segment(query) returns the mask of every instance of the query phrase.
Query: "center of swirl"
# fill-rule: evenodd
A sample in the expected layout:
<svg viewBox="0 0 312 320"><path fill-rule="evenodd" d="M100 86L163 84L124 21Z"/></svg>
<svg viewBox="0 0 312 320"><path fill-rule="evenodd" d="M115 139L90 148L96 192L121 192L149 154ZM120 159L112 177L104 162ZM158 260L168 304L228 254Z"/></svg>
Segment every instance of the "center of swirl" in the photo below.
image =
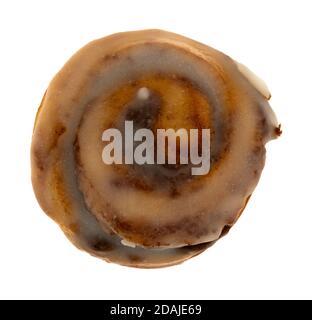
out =
<svg viewBox="0 0 312 320"><path fill-rule="evenodd" d="M184 79L170 79L162 78L157 83L157 87L151 79L143 81L144 86L135 85L131 98L122 108L115 122L115 126L122 134L122 149L125 162L113 165L114 170L120 173L117 178L113 180L112 184L119 187L132 186L147 191L158 189L166 190L172 195L178 195L180 183L196 179L193 168L191 153L193 151L191 142L195 143L197 152L200 156L202 152L202 128L210 133L209 124L209 106L206 100L197 89ZM138 150L143 144L147 145L145 153L150 151L149 155L143 154L146 158L153 156L144 163L132 160ZM136 136L143 132L152 133L152 141L143 136L141 141L134 140ZM195 130L197 134L196 140L190 139ZM168 91L169 87L171 91L170 97ZM207 150L210 146L204 146ZM164 148L160 148L162 143Z"/></svg>

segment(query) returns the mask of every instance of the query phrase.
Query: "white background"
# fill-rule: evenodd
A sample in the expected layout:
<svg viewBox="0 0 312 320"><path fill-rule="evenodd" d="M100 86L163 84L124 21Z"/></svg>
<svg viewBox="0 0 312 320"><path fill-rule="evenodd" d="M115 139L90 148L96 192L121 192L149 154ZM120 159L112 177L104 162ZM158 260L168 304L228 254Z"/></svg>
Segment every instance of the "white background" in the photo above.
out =
<svg viewBox="0 0 312 320"><path fill-rule="evenodd" d="M159 299L280 298L312 298L312 208L311 166L312 162L311 141L312 105L311 101L312 83L312 1L137 1L0 1L0 58L1 112L0 137L1 141L0 192L1 201L0 238L0 298L32 298ZM117 32L146 28L158 28L176 32L210 45L241 61L267 82L272 94L271 104L283 126L283 134L281 139L268 143L267 163L260 182L243 215L228 235L203 254L178 266L163 269L149 270L134 269L106 263L77 250L65 237L58 227L40 209L33 194L30 178L30 148L32 129L37 108L51 78L74 52L91 40Z"/></svg>

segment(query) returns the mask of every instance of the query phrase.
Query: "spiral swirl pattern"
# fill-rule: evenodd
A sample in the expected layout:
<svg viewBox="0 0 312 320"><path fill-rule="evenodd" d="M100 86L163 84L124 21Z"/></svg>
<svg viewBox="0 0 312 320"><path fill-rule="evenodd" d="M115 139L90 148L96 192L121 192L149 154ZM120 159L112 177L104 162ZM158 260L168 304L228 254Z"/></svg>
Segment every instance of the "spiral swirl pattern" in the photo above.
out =
<svg viewBox="0 0 312 320"><path fill-rule="evenodd" d="M76 53L64 66L49 85L38 112L34 129L32 147L32 181L37 198L44 211L59 224L64 232L76 246L108 261L135 267L158 267L176 264L200 253L226 233L239 217L258 181L265 162L265 143L279 135L280 131L275 115L268 103L269 93L244 67L219 51L179 35L159 30L145 30L117 34L91 42ZM211 133L211 159L209 174L193 177L190 165L129 164L105 165L101 157L103 146L101 135L106 128L117 128L122 131L125 120L133 121L134 129L147 128L155 132L158 128L189 129L209 128Z"/></svg>

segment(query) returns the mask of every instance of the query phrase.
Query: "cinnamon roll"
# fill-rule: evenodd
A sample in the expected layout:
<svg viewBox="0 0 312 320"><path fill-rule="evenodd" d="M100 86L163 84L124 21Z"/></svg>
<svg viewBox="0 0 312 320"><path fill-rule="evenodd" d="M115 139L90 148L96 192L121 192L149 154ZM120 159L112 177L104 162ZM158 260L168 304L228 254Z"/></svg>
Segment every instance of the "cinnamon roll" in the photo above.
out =
<svg viewBox="0 0 312 320"><path fill-rule="evenodd" d="M91 42L77 52L53 78L42 100L35 122L31 151L33 187L40 206L61 228L68 238L79 248L107 261L127 266L148 268L174 265L205 251L208 247L229 231L244 209L259 179L265 162L265 143L279 136L282 131L268 102L270 94L264 83L245 67L224 54L210 47L179 35L159 30L144 30L116 34ZM186 136L193 130L209 130L209 170L201 174L194 174L194 163L189 162L191 149L190 140L177 137L175 150L159 151L156 147L162 133L170 129L176 132L181 129ZM114 155L121 150L119 161L104 162L104 148L109 144L104 133L111 129L121 137L120 148L113 151ZM143 161L131 161L140 145L134 137L143 132L151 133L150 145L146 148ZM203 147L203 131L199 131L195 146L200 157L208 150L207 144ZM176 163L168 161L170 151L174 156ZM165 160L159 164L158 158Z"/></svg>

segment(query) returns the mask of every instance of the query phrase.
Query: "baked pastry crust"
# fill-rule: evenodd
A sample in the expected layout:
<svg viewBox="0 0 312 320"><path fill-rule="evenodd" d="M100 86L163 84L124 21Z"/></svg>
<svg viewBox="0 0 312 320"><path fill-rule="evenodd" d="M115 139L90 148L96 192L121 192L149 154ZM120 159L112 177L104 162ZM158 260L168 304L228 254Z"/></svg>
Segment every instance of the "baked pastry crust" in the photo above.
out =
<svg viewBox="0 0 312 320"><path fill-rule="evenodd" d="M58 223L65 234L77 247L107 261L129 266L146 268L167 266L179 263L202 252L227 232L240 216L258 181L265 162L265 143L281 135L280 127L268 102L271 93L248 69L217 50L182 36L161 30L144 30L116 34L92 42L81 49L68 61L50 83L38 111L35 123L31 152L33 187L39 203L48 216ZM143 87L147 87L161 98L160 112L156 114L156 102L151 109L154 113L148 115L154 129L162 127L212 128L210 173L200 177L192 177L180 169L170 169L157 166L152 167L106 166L101 162L100 151L102 146L101 133L106 128L119 125L128 116L140 123L130 103L138 90Z"/></svg>

